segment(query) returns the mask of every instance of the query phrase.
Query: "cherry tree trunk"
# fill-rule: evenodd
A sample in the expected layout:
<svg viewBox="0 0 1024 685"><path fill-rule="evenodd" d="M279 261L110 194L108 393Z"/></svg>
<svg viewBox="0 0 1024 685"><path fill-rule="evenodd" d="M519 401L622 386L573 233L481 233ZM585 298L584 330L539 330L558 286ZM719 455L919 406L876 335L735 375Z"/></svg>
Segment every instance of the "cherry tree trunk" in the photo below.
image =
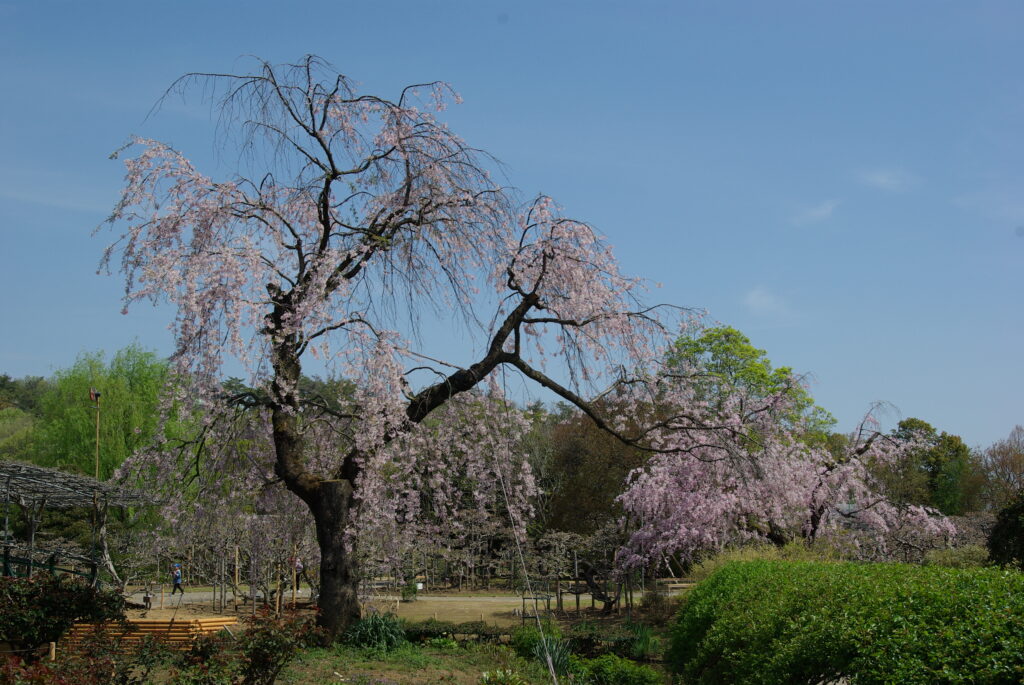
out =
<svg viewBox="0 0 1024 685"><path fill-rule="evenodd" d="M337 641L348 627L360 619L360 607L358 599L358 573L354 537L345 533L349 530L353 505L353 489L350 482L346 480L320 482L315 501L310 504L315 522L321 557L318 625L326 631L327 642Z"/></svg>

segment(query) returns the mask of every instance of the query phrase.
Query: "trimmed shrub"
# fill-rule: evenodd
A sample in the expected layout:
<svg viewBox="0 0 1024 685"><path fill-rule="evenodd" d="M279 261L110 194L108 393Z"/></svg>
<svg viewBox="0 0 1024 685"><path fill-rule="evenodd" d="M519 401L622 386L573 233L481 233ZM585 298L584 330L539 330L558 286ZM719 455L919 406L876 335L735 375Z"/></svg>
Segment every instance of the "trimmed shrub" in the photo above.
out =
<svg viewBox="0 0 1024 685"><path fill-rule="evenodd" d="M414 643L423 642L430 639L436 638L453 636L457 631L457 625L451 622L429 619L424 621L412 622L404 624L404 632L407 640Z"/></svg>
<svg viewBox="0 0 1024 685"><path fill-rule="evenodd" d="M691 591L672 631L667 661L686 683L821 683L846 678L852 683L1018 683L1024 679L1024 575L996 569L959 569L907 565L763 561L729 564Z"/></svg>

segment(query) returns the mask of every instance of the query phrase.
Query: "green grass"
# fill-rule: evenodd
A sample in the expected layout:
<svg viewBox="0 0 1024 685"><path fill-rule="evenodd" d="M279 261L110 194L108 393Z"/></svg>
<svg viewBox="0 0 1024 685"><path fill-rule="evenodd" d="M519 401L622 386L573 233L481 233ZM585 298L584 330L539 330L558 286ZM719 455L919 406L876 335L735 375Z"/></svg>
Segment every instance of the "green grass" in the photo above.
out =
<svg viewBox="0 0 1024 685"><path fill-rule="evenodd" d="M371 683L449 683L463 685L476 685L483 672L497 669L514 670L524 677L527 682L539 685L551 682L546 672L539 664L519 657L508 647L488 644L471 644L456 648L404 645L385 653L378 651L341 646L303 650L297 659L286 668L278 679L278 683L318 683L322 682Z"/></svg>

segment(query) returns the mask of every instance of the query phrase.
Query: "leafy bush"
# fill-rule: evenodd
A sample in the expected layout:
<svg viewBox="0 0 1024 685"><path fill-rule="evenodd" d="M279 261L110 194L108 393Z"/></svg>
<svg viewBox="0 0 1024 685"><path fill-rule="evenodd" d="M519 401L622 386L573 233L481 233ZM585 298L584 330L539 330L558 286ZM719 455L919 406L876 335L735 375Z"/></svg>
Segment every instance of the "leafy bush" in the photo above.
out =
<svg viewBox="0 0 1024 685"><path fill-rule="evenodd" d="M852 683L1017 683L1024 679L1024 574L996 569L957 569L906 565L760 561L727 565L691 591L672 631L672 643L666 659L686 683L820 683L846 678Z"/></svg>
<svg viewBox="0 0 1024 685"><path fill-rule="evenodd" d="M440 621L433 619L429 619L424 621L407 623L403 626L406 639L411 642L423 642L433 638L437 638L451 636L458 632L456 624L445 621Z"/></svg>
<svg viewBox="0 0 1024 685"><path fill-rule="evenodd" d="M386 652L397 647L406 641L405 630L397 617L389 614L373 614L362 619L349 628L344 637L345 643L358 647L379 650Z"/></svg>
<svg viewBox="0 0 1024 685"><path fill-rule="evenodd" d="M428 638L425 643L428 646L437 649L450 651L458 648L459 644L456 640L447 637Z"/></svg>
<svg viewBox="0 0 1024 685"><path fill-rule="evenodd" d="M124 619L124 600L119 593L97 590L76 577L42 573L30 578L18 578L0 577L0 638L0 642L7 642L24 653L61 638L77 620L101 622Z"/></svg>
<svg viewBox="0 0 1024 685"><path fill-rule="evenodd" d="M528 624L520 627L513 631L511 638L511 645L515 652L526 659L534 656L536 648L543 634L558 639L562 637L561 632L557 624L550 621L544 621L541 625L543 632L537 628L536 624Z"/></svg>
<svg viewBox="0 0 1024 685"><path fill-rule="evenodd" d="M924 555L924 565L943 566L953 568L980 568L990 564L988 550L978 545L972 545L957 548L929 550Z"/></svg>
<svg viewBox="0 0 1024 685"><path fill-rule="evenodd" d="M418 587L415 579L411 579L402 585L400 590L401 596L401 601L406 602L416 601L418 591Z"/></svg>
<svg viewBox="0 0 1024 685"><path fill-rule="evenodd" d="M238 682L242 669L242 663L229 651L230 647L224 635L201 635L192 641L190 648L178 656L175 660L171 682L175 685L233 685Z"/></svg>
<svg viewBox="0 0 1024 685"><path fill-rule="evenodd" d="M651 667L638 664L628 659L612 654L606 654L593 659L583 659L573 658L572 663L572 671L578 682L584 682L593 685L657 685L661 683L662 679L658 672Z"/></svg>

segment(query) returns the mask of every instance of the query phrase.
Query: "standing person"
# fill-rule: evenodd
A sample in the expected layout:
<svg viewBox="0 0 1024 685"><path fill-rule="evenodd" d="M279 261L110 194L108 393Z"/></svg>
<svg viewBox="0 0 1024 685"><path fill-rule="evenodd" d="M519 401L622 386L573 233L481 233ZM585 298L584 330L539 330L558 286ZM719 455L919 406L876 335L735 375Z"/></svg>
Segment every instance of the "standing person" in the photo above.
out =
<svg viewBox="0 0 1024 685"><path fill-rule="evenodd" d="M182 585L182 572L180 563L177 563L173 565L171 573L173 585L171 595L173 596L177 590L184 594L184 591Z"/></svg>

